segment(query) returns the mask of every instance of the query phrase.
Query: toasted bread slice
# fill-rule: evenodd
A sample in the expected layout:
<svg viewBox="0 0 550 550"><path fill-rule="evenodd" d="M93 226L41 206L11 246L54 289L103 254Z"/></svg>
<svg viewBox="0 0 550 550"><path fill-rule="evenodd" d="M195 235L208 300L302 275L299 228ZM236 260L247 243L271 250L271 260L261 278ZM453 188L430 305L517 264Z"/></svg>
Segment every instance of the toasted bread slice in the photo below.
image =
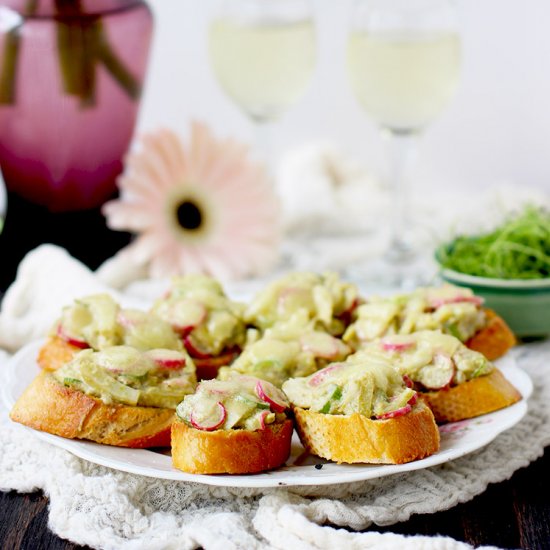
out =
<svg viewBox="0 0 550 550"><path fill-rule="evenodd" d="M303 445L310 452L318 456L340 463L364 463L401 464L426 457L436 452L439 448L440 435L431 410L420 400L409 413L394 418L373 420L357 413L350 415L338 415L324 414L293 406L297 425L297 430Z"/></svg>
<svg viewBox="0 0 550 550"><path fill-rule="evenodd" d="M74 346L57 336L51 336L46 342L39 351L37 361L40 367L47 371L54 371L61 367L70 361L77 352L81 351L81 348Z"/></svg>
<svg viewBox="0 0 550 550"><path fill-rule="evenodd" d="M492 310L486 309L485 311L488 323L484 328L477 333L465 343L471 349L481 353L488 359L492 361L501 357L511 348L517 343L515 336L504 320Z"/></svg>
<svg viewBox="0 0 550 550"><path fill-rule="evenodd" d="M420 394L432 410L437 423L453 422L475 417L507 407L520 400L522 396L518 391L504 376L497 368L487 375L481 376L447 389Z"/></svg>
<svg viewBox="0 0 550 550"><path fill-rule="evenodd" d="M66 387L55 380L52 375L46 372L41 372L23 393L14 406L10 414L12 420L38 430L72 439L85 439L104 444L125 447L144 448L170 445L170 429L175 411L171 409L113 404L107 405L100 400L75 389Z"/></svg>
<svg viewBox="0 0 550 550"><path fill-rule="evenodd" d="M281 466L289 458L293 426L292 421L288 419L268 425L262 430L250 431L242 429L206 431L196 429L177 419L172 424L172 459L175 467L188 473L207 474L242 474L255 473L270 470Z"/></svg>

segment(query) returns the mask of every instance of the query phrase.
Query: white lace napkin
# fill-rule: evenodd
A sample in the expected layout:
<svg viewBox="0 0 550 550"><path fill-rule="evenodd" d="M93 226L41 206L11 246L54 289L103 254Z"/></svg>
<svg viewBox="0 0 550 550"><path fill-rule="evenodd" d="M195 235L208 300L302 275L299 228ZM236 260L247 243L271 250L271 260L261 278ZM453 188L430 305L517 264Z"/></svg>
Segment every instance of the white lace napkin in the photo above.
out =
<svg viewBox="0 0 550 550"><path fill-rule="evenodd" d="M10 424L5 410L0 411L0 489L27 492L42 489L51 500L49 527L61 537L97 548L128 549L142 548L161 549L204 547L208 549L257 548L330 549L334 548L419 549L463 549L471 546L447 538L409 537L394 534L354 533L324 525L331 524L363 531L373 524L386 525L406 520L413 514L434 512L447 509L484 491L488 484L509 478L514 471L540 456L550 439L550 342L519 348L514 352L520 365L530 373L536 385L526 418L480 451L437 467L369 481L335 486L261 490L216 488L191 483L160 480L128 474L89 463L37 439L30 430ZM0 346L11 351L46 333L62 305L79 295L109 289L108 285L60 249L45 245L30 253L22 263L16 281L9 290L0 311ZM150 283L140 282L115 295L124 304L143 305L150 296L157 296L162 282Z"/></svg>

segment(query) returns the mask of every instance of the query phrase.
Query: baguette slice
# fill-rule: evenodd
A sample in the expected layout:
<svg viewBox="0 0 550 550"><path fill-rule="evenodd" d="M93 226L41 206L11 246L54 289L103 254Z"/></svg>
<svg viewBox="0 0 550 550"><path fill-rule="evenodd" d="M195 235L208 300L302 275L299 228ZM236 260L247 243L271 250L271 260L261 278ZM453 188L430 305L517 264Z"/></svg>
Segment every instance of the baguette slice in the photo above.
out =
<svg viewBox="0 0 550 550"><path fill-rule="evenodd" d="M350 415L335 415L319 413L297 407L293 407L297 425L297 430L303 445L310 453L340 463L364 463L401 464L426 457L438 451L440 439L439 432L430 409L420 400L409 413L392 419L374 420L357 413Z"/></svg>
<svg viewBox="0 0 550 550"><path fill-rule="evenodd" d="M251 431L243 430L225 430L205 431L196 429L177 419L172 424L172 460L175 467L188 473L205 474L242 474L255 473L273 469L282 465L289 458L293 426L292 420L287 419L283 422L268 424L264 430Z"/></svg>
<svg viewBox="0 0 550 550"><path fill-rule="evenodd" d="M487 308L485 311L488 323L484 328L477 333L464 344L471 349L480 352L489 360L493 361L503 356L511 348L517 343L515 336L504 320L493 311Z"/></svg>
<svg viewBox="0 0 550 550"><path fill-rule="evenodd" d="M37 360L40 367L46 371L54 371L61 367L73 359L74 355L83 349L70 344L58 336L51 336L41 348L38 355Z"/></svg>
<svg viewBox="0 0 550 550"><path fill-rule="evenodd" d="M507 407L520 400L522 396L518 391L504 376L497 368L487 375L481 376L447 389L420 394L432 410L437 423L453 422L475 417Z"/></svg>
<svg viewBox="0 0 550 550"><path fill-rule="evenodd" d="M10 418L14 421L38 430L71 439L85 439L104 444L124 447L141 448L170 446L170 427L175 415L172 409L114 404L107 405L98 399L72 388L66 387L55 380L51 374L42 371L21 395L10 413Z"/></svg>

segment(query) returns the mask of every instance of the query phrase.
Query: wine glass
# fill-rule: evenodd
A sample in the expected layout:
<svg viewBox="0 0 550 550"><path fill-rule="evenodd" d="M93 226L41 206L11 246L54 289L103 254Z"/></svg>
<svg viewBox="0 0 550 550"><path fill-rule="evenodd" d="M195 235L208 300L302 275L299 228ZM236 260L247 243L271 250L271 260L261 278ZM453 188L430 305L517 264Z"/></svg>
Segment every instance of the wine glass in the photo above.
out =
<svg viewBox="0 0 550 550"><path fill-rule="evenodd" d="M270 169L269 135L271 123L278 120L285 111L302 97L311 79L315 62L316 40L310 0L225 0L220 5L210 25L209 34L209 51L211 66L223 90L256 124L258 154Z"/></svg>
<svg viewBox="0 0 550 550"><path fill-rule="evenodd" d="M432 121L438 117L453 96L458 82L460 63L460 44L456 12L451 0L355 0L352 27L349 36L347 52L347 66L353 91L363 108L379 128L385 145L389 168L389 183L391 194L391 212L389 218L390 239L382 258L369 267L370 279L388 286L411 286L417 283L411 276L411 268L417 255L412 236L414 232L409 217L408 189L406 183L406 173L415 152L419 136Z"/></svg>

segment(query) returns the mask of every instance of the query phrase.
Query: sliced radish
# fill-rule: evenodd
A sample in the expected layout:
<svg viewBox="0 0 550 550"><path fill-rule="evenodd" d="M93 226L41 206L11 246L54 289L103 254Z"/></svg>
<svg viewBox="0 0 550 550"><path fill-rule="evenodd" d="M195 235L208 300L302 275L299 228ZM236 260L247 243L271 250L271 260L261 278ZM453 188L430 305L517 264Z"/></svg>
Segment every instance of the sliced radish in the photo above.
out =
<svg viewBox="0 0 550 550"><path fill-rule="evenodd" d="M344 363L334 363L319 371L309 380L308 385L313 387L317 386L332 372L344 366Z"/></svg>
<svg viewBox="0 0 550 550"><path fill-rule="evenodd" d="M345 310L340 314L339 313L338 318L346 327L352 322L353 318L353 313L361 303L360 298L355 298L351 305Z"/></svg>
<svg viewBox="0 0 550 550"><path fill-rule="evenodd" d="M471 303L477 306L481 306L484 302L483 298L476 296L457 296L446 298L435 298L430 300L430 306L436 309L444 305L459 303Z"/></svg>
<svg viewBox="0 0 550 550"><path fill-rule="evenodd" d="M381 415L377 415L376 418L379 419L389 419L394 418L405 415L405 414L409 413L412 409L411 403L406 405L393 411L388 412Z"/></svg>
<svg viewBox="0 0 550 550"><path fill-rule="evenodd" d="M411 406L415 405L418 400L418 394L419 393L415 392L412 397L408 400L407 404L411 405Z"/></svg>
<svg viewBox="0 0 550 550"><path fill-rule="evenodd" d="M186 326L174 326L173 324L173 328L184 340L195 328L195 326L190 326L192 325Z"/></svg>
<svg viewBox="0 0 550 550"><path fill-rule="evenodd" d="M311 352L316 356L321 358L332 359L337 358L339 351L338 343L337 339L328 334L320 332L313 332L304 334L300 338L302 350Z"/></svg>
<svg viewBox="0 0 550 550"><path fill-rule="evenodd" d="M382 349L385 351L394 351L401 352L413 348L415 345L415 341L410 339L404 340L400 340L396 339L394 340L382 340L381 343Z"/></svg>
<svg viewBox="0 0 550 550"><path fill-rule="evenodd" d="M57 336L59 337L69 344L75 347L82 349L90 348L91 346L85 341L81 339L76 338L70 335L66 332L61 324L59 324L57 330Z"/></svg>
<svg viewBox="0 0 550 550"><path fill-rule="evenodd" d="M220 427L224 423L227 416L227 412L225 407L221 402L217 402L214 412L213 410L211 415L205 418L197 419L194 412L191 413L190 418L191 425L195 428L200 430L207 431L213 431Z"/></svg>
<svg viewBox="0 0 550 550"><path fill-rule="evenodd" d="M269 404L273 411L280 413L284 412L289 406L289 404L285 395L282 391L273 385L266 381L258 380L255 389L257 396L262 400Z"/></svg>
<svg viewBox="0 0 550 550"><path fill-rule="evenodd" d="M212 354L200 349L196 344L192 341L191 336L187 335L184 340L184 345L189 353L193 358L202 359L208 359L212 358Z"/></svg>
<svg viewBox="0 0 550 550"><path fill-rule="evenodd" d="M264 430L266 429L266 425L265 421L266 417L271 413L268 411L262 411L260 414L260 419L259 417L260 425L261 429Z"/></svg>
<svg viewBox="0 0 550 550"><path fill-rule="evenodd" d="M297 309L302 308L310 309L312 302L311 292L308 289L296 287L287 287L282 289L278 296L277 307L279 314L291 313Z"/></svg>
<svg viewBox="0 0 550 550"><path fill-rule="evenodd" d="M184 367L186 363L186 358L185 354L177 350L159 349L155 349L146 352L146 355L150 357L158 367L169 369L179 369Z"/></svg>
<svg viewBox="0 0 550 550"><path fill-rule="evenodd" d="M442 354L436 354L431 364L424 367L420 370L416 379L419 382L428 390L440 390L448 387L451 385L455 372L456 368L452 359L448 355Z"/></svg>
<svg viewBox="0 0 550 550"><path fill-rule="evenodd" d="M224 366L230 364L237 355L238 355L239 351L235 350L231 350L217 356L208 356L204 359L198 358L194 358L194 362L197 367L219 367Z"/></svg>

